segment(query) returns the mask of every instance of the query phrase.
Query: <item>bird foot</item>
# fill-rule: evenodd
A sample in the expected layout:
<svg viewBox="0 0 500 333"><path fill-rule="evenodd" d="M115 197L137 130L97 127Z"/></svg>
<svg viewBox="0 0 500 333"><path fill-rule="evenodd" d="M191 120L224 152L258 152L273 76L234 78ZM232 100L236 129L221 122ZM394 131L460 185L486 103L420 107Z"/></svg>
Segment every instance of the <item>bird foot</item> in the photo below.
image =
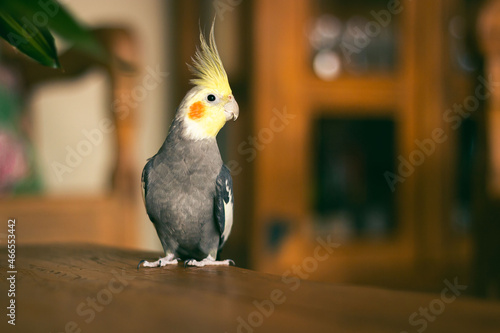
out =
<svg viewBox="0 0 500 333"><path fill-rule="evenodd" d="M178 259L174 259L174 255L172 254L168 254L167 256L163 258L159 258L157 261L151 262L145 260L141 260L136 268L139 269L141 265L142 264L144 268L145 267L163 267L167 265L177 265L178 263Z"/></svg>
<svg viewBox="0 0 500 333"><path fill-rule="evenodd" d="M210 254L208 257L200 261L194 260L196 259L191 259L184 261L184 267L191 266L201 267L208 266L235 266L235 264L233 260L229 259L221 261L216 261Z"/></svg>

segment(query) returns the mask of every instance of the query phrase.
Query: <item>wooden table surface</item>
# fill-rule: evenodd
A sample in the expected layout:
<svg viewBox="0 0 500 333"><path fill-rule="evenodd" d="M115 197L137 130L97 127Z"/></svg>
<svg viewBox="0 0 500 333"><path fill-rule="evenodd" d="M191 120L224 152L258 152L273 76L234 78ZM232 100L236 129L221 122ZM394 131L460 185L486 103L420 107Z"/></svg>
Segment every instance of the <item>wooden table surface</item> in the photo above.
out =
<svg viewBox="0 0 500 333"><path fill-rule="evenodd" d="M8 304L6 254L5 246L1 253L1 332L240 332L395 332L500 332L500 304L469 299L462 295L455 298L450 290L441 295L411 293L352 286L335 285L297 280L292 273L286 277L269 275L234 267L185 268L181 266L137 270L136 266L140 259L157 258L159 254L115 249L90 245L52 245L44 246L18 247L16 256L16 326L7 325L6 308Z"/></svg>

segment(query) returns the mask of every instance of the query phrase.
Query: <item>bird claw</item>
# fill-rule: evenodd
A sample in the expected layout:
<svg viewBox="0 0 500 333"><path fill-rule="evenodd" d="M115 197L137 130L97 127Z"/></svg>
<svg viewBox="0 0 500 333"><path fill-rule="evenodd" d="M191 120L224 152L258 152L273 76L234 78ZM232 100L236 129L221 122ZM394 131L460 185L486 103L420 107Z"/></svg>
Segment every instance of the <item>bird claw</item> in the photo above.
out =
<svg viewBox="0 0 500 333"><path fill-rule="evenodd" d="M199 267L210 266L235 266L235 262L233 260L229 259L221 261L217 261L209 255L208 257L200 261L198 261L194 259L189 259L184 261L184 267L193 266Z"/></svg>
<svg viewBox="0 0 500 333"><path fill-rule="evenodd" d="M142 260L138 263L137 268L138 271L139 269L141 264L145 262L147 260Z"/></svg>
<svg viewBox="0 0 500 333"><path fill-rule="evenodd" d="M178 264L178 260L173 258L173 255L170 254L163 258L159 258L158 260L154 262L150 262L145 260L141 260L138 265L137 267L138 271L142 263L144 268L145 267L163 267L167 265L174 265Z"/></svg>

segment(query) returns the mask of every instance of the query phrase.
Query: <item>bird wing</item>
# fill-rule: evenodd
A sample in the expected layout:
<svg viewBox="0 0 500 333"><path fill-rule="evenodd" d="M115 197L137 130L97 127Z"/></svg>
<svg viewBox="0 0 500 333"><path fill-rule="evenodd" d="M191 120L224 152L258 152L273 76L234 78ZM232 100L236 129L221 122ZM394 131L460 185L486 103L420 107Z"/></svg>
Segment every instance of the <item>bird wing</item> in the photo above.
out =
<svg viewBox="0 0 500 333"><path fill-rule="evenodd" d="M150 213L147 208L147 204L146 203L149 183L149 179L148 179L153 168L153 162L156 155L147 160L147 162L142 172L141 179L141 185L143 202L146 209L146 211L152 223L156 225L156 220Z"/></svg>
<svg viewBox="0 0 500 333"><path fill-rule="evenodd" d="M142 198L143 200L144 205L146 208L146 198L148 182L148 177L150 169L152 165L151 160L153 158L149 158L151 159L148 159L146 164L142 172L141 179Z"/></svg>
<svg viewBox="0 0 500 333"><path fill-rule="evenodd" d="M232 178L229 169L223 164L216 180L216 191L214 203L214 209L215 221L220 233L220 240L219 249L221 249L230 234L233 222L233 208L234 202Z"/></svg>

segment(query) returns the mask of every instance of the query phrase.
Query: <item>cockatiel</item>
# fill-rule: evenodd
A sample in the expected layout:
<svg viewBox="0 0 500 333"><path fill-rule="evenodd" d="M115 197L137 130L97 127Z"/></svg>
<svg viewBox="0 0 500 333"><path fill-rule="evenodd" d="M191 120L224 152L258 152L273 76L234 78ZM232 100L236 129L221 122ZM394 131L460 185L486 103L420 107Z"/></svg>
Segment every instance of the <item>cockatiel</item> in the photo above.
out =
<svg viewBox="0 0 500 333"><path fill-rule="evenodd" d="M166 256L154 262L141 261L144 267L159 267L177 263L180 258L186 266L225 265L235 264L232 260L216 261L217 255L229 236L233 221L233 197L232 180L229 169L223 164L216 140L216 136L225 123L231 119L236 120L239 114L239 107L233 95L215 43L214 24L212 24L208 43L200 31L200 47L196 49L192 67L188 65L195 77L191 82L195 85L185 96L178 108L166 139L156 155L149 159L142 173L143 196L148 215L155 227Z"/></svg>

